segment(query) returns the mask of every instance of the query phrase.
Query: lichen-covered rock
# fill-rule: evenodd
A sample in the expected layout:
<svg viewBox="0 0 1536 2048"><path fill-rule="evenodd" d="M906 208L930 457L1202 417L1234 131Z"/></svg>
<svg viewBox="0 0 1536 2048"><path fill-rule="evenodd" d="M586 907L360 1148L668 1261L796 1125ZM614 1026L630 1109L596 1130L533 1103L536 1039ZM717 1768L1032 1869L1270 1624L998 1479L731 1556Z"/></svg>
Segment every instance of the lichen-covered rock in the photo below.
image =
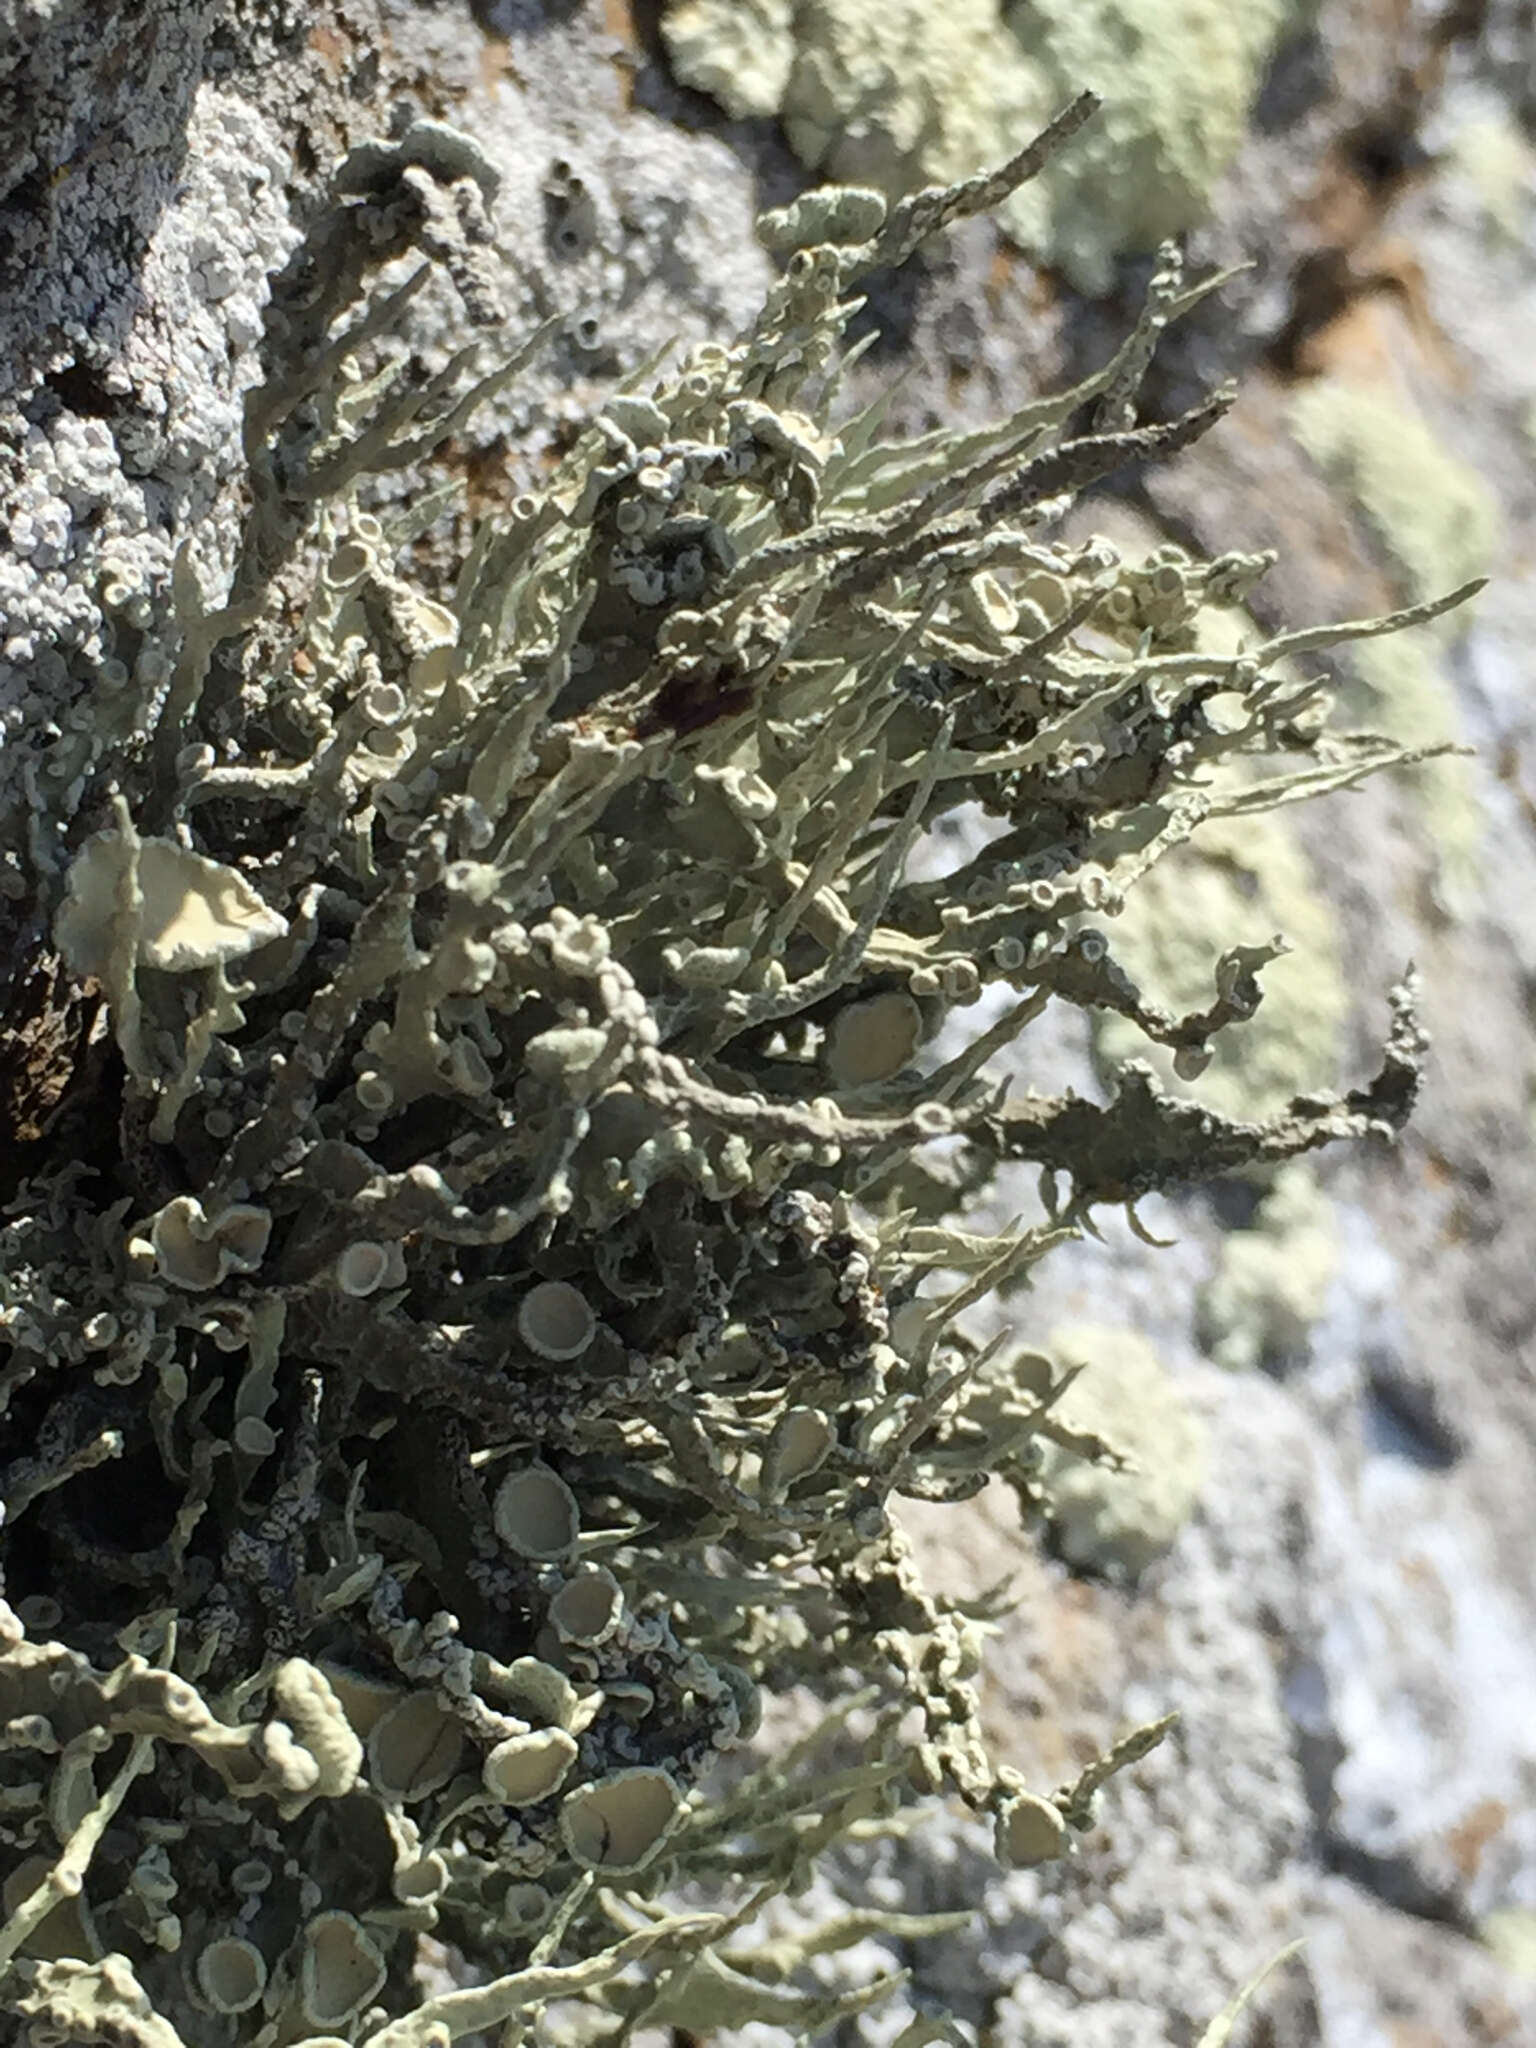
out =
<svg viewBox="0 0 1536 2048"><path fill-rule="evenodd" d="M1021 243L1086 289L1103 288L1118 254L1151 252L1162 239L1196 225L1237 152L1268 60L1282 35L1303 25L1310 0L1159 0L1149 7L1120 0L961 0L941 8L920 0L669 0L661 26L678 77L717 98L733 117L777 115L796 154L811 171L895 193L976 174L1011 151L1020 136L1084 86L1102 95L1105 109L1100 123L1033 186L1008 198L1000 216Z"/></svg>
<svg viewBox="0 0 1536 2048"><path fill-rule="evenodd" d="M146 16L131 7L25 9L0 37L0 130L6 138L1 184L5 345L0 350L0 403L7 425L0 465L0 531L7 543L0 578L0 730L6 742L0 781L8 841L25 838L25 795L14 764L15 741L25 733L47 801L34 804L33 856L58 859L53 830L72 810L93 742L119 735L140 692L162 692L171 674L159 636L145 632L164 606L173 576L174 529L199 535L182 568L193 589L215 589L238 540L243 395L257 381L268 275L297 242L283 190L291 169L280 130L230 84L204 73L220 11L199 0L172 0ZM285 40L272 19L249 24L253 58ZM180 180L185 203L165 203Z"/></svg>
<svg viewBox="0 0 1536 2048"><path fill-rule="evenodd" d="M1039 211L1020 206L1009 224L1026 244L1057 263L1085 290L1104 287L1116 254L1149 252L1165 236L1185 233L1204 220L1221 177L1236 157L1270 58L1283 37L1306 26L1314 0L1159 0L1148 6L1111 0L1006 0L1002 17L1019 46L1042 69L1053 101L1086 84L1105 98L1105 120L1062 169Z"/></svg>
<svg viewBox="0 0 1536 2048"><path fill-rule="evenodd" d="M780 112L795 63L795 0L673 0L662 18L667 49L680 80L715 97L733 118L774 117Z"/></svg>
<svg viewBox="0 0 1536 2048"><path fill-rule="evenodd" d="M1205 1432L1147 1342L1132 1331L1091 1324L1052 1332L1050 1346L1063 1363L1079 1372L1053 1411L1068 1430L1106 1439L1110 1452L1087 1456L1051 1444L1045 1448L1043 1469L1053 1527L1063 1554L1074 1564L1132 1580L1169 1549L1197 1503L1207 1470Z"/></svg>
<svg viewBox="0 0 1536 2048"><path fill-rule="evenodd" d="M1218 1269L1201 1297L1200 1316L1211 1356L1219 1363L1237 1370L1292 1359L1305 1348L1308 1332L1322 1312L1339 1265L1338 1237L1332 1204L1307 1166L1297 1161L1281 1169L1257 1203L1250 1227L1230 1232L1223 1240Z"/></svg>
<svg viewBox="0 0 1536 2048"><path fill-rule="evenodd" d="M1302 446L1325 472L1341 496L1357 505L1385 556L1393 583L1406 594L1423 591L1449 568L1482 575L1494 560L1498 539L1497 516L1487 485L1470 464L1443 445L1412 406L1349 378L1320 378L1299 391L1292 408L1293 427ZM1448 746L1464 742L1453 696L1443 672L1444 636L1424 631L1399 642L1356 649L1350 663L1382 728L1411 744ZM1428 763L1416 772L1427 819L1442 866L1463 897L1476 872L1484 827L1465 763L1452 759Z"/></svg>
<svg viewBox="0 0 1536 2048"><path fill-rule="evenodd" d="M27 1998L60 2000L57 1907L78 1900L87 1989L118 1975L135 2025L221 2001L239 2043L348 2029L385 2048L499 2024L567 1993L637 2026L699 1971L722 2013L785 2012L741 1951L701 1958L730 1915L669 1915L662 1889L719 1872L782 1884L819 1842L892 1823L904 1792L953 1792L1032 1862L1024 1784L990 1760L980 1723L976 1615L925 1593L890 1503L962 1500L1003 1469L1033 1512L1054 1509L1048 1446L1100 1465L1114 1454L1056 1412L1071 1390L1038 1353L980 1354L967 1314L1114 1205L1403 1123L1423 1050L1405 984L1376 1078L1237 1119L1127 1063L1108 1102L1008 1091L987 1064L1051 1003L1117 1015L1191 1071L1259 1006L1269 940L1220 951L1187 1004L1143 989L1105 927L1181 848L1406 759L1390 742L1327 732L1293 654L1386 629L1378 620L1211 651L1190 622L1264 566L1250 555L1141 564L1059 530L1062 507L1119 464L1186 445L1221 416L1219 396L1166 423L1141 423L1137 397L1157 336L1201 295L1166 249L1133 332L1087 381L980 431L888 444L876 414L839 415L838 377L861 278L1022 185L1091 108L1087 99L997 171L890 205L872 188L802 199L767 223L784 265L749 325L604 396L548 467L466 529L451 572L418 589L412 549L442 507L393 488L557 335L547 322L475 378L463 359L407 374L397 324L437 266L479 326L492 327L491 165L451 126L414 118L349 148L277 293L274 355L242 421L251 497L231 605L215 613L181 572L138 627L167 665L126 681L122 723L86 735L26 875L46 911L97 903L101 989L115 1054L89 1077L103 1110L86 1160L51 1126L0 1226L6 1594L0 1613L0 1848L38 1876L11 1900L0 1953ZM773 1689L800 1680L837 1695L856 1673L879 1705L858 1765L831 1782L771 1764L718 1803L702 1790ZM919 1155L941 1139L972 1190L1005 1165L1037 1173L1046 1209L1032 1225L967 1229ZM146 846L242 945L159 952L142 942ZM1101 1785L1166 1732L1157 1720L1036 1796L1081 1835ZM984 843L951 875L909 873L917 838L958 802L988 821ZM482 1984L418 1997L414 1943L430 1932L475 1956ZM1106 1529L1103 1559L1131 1571L1169 1524L1165 1499ZM602 230L571 164L554 180L558 233ZM105 828L111 887L69 889L81 848ZM933 1037L986 994L998 1016L932 1058ZM560 1899L557 1951L526 1888ZM643 1877L634 1905L581 1877Z"/></svg>
<svg viewBox="0 0 1536 2048"><path fill-rule="evenodd" d="M1116 949L1131 974L1159 1001L1177 1008L1208 986L1216 952L1208 935L1219 929L1257 949L1283 935L1287 949L1262 965L1263 1004L1251 1021L1238 1024L1215 1043L1211 1060L1188 1083L1194 1092L1236 1116L1263 1114L1313 1088L1335 1062L1346 1010L1346 992L1334 918L1301 851L1280 819L1219 822L1153 872L1131 901L1116 932ZM1130 1047L1119 1017L1101 1019L1097 1035L1107 1058L1125 1057ZM1179 1080L1175 1056L1162 1058L1171 1085Z"/></svg>

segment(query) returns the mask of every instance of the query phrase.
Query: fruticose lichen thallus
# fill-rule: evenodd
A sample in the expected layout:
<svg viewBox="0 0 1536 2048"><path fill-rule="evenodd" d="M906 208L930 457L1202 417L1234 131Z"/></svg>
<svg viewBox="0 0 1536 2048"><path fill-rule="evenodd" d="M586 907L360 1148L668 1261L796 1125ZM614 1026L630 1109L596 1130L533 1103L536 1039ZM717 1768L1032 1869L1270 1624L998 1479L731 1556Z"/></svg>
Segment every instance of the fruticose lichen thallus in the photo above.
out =
<svg viewBox="0 0 1536 2048"><path fill-rule="evenodd" d="M1069 1462L1118 1457L1055 1408L1068 1374L1014 1333L982 1349L965 1310L1116 1206L1160 1188L1400 1125L1414 1098L1421 1042L1405 985L1376 1079L1239 1122L1123 1063L1108 1103L1007 1092L987 1066L1055 1001L1118 1014L1197 1077L1217 1036L1251 1018L1278 942L1229 947L1198 1007L1177 1015L1145 997L1117 957L1112 923L1128 891L1208 821L1242 820L1411 757L1330 727L1303 655L1446 607L1202 654L1185 629L1203 604L1242 598L1263 558L1163 559L1154 577L1052 536L1071 497L1124 463L1179 449L1221 416L1221 393L1167 424L1138 423L1137 387L1164 324L1206 293L1165 249L1140 321L1102 370L983 431L886 442L879 411L837 412L843 338L862 276L1017 188L1091 111L1085 97L999 173L889 202L869 189L814 191L761 223L783 269L751 328L611 395L547 479L480 524L454 579L424 593L402 564L443 498L367 500L370 478L418 465L548 333L476 385L419 376L387 341L436 264L489 326L484 209L493 181L471 143L429 122L349 158L305 254L274 286L273 375L250 399L251 522L227 608L209 614L183 562L147 689L127 707L118 674L67 804L37 822L30 880L58 953L39 957L18 1028L66 1060L0 1229L5 1605L0 1608L0 1972L30 2041L421 2048L574 2000L595 2024L773 2022L801 2039L882 1993L799 1988L784 1941L756 1957L751 1918L849 1827L884 1827L914 1795L958 1794L1016 1863L1069 1855L1106 1776L1159 1737L1143 1728L1068 1784L1031 1787L989 1761L977 1721L978 1613L926 1595L889 1510L894 1497L961 1502L1001 1471L1036 1515ZM763 1695L803 1682L868 1723L856 1755L812 1773L803 1747L720 1790L714 1760L755 1731ZM936 816L968 802L992 823L990 841L942 881L908 879L907 855ZM993 1236L966 1229L961 1193L1025 1165L1040 1176L1035 1220ZM474 1983L434 1991L415 1972L428 1933L466 1957ZM990 989L994 1021L940 1057L934 1034ZM881 1910L896 1938L954 1923ZM873 1924L856 1914L813 1938L832 1948ZM418 242L432 261L378 276Z"/></svg>

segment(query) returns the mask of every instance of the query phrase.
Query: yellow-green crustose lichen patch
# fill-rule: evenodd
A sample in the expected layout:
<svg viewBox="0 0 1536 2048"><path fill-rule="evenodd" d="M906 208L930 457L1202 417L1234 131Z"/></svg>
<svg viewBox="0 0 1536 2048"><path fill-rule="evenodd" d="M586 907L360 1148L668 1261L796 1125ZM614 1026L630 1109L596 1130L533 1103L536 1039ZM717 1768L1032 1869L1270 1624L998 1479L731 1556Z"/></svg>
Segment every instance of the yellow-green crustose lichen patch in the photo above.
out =
<svg viewBox="0 0 1536 2048"><path fill-rule="evenodd" d="M808 169L897 191L973 174L1017 148L1020 139L1083 86L1104 98L1100 118L1041 179L1004 202L999 218L1024 247L1061 267L1085 290L1104 287L1117 254L1143 252L1197 222L1239 146L1266 63L1282 34L1310 11L1302 0L976 0L675 0L663 18L663 31L678 77L716 97L732 116L779 116L791 146Z"/></svg>
<svg viewBox="0 0 1536 2048"><path fill-rule="evenodd" d="M1401 397L1366 388L1350 378L1334 375L1303 385L1292 402L1291 420L1299 441L1335 485L1356 503L1400 578L1405 601L1415 601L1486 572L1498 541L1498 516L1488 487L1472 466L1444 446L1422 415ZM1446 624L1441 632L1452 637L1459 627Z"/></svg>
<svg viewBox="0 0 1536 2048"><path fill-rule="evenodd" d="M1368 695L1370 707L1384 730L1414 749L1465 744L1453 691L1441 672L1441 654L1433 634L1415 631L1394 642L1360 646L1348 664ZM1455 755L1424 761L1412 770L1412 785L1441 881L1459 895L1475 879L1484 823L1469 761Z"/></svg>
<svg viewBox="0 0 1536 2048"><path fill-rule="evenodd" d="M1197 1503L1207 1466L1207 1434L1148 1341L1133 1330L1085 1323L1053 1330L1048 1347L1063 1366L1084 1368L1055 1405L1056 1419L1068 1429L1103 1439L1119 1460L1085 1458L1056 1445L1047 1445L1043 1474L1049 1490L1051 1522L1062 1553L1072 1564L1132 1580L1171 1547Z"/></svg>
<svg viewBox="0 0 1536 2048"><path fill-rule="evenodd" d="M1309 1165L1295 1160L1280 1169L1256 1211L1251 1228L1230 1232L1223 1239L1218 1268L1200 1301L1201 1335L1213 1359L1237 1371L1295 1353L1305 1344L1308 1330L1324 1308L1339 1260L1333 1206Z"/></svg>
<svg viewBox="0 0 1536 2048"><path fill-rule="evenodd" d="M680 0L664 16L663 31L674 68L687 84L714 97L732 118L775 117L781 110L795 60L795 0Z"/></svg>
<svg viewBox="0 0 1536 2048"><path fill-rule="evenodd" d="M1044 80L1053 105L1084 84L1103 96L1104 110L1033 206L1024 194L1003 217L1022 242L1063 267L1081 289L1105 286L1115 255L1148 252L1164 236L1182 233L1205 216L1215 185L1237 155L1268 59L1287 29L1300 25L1311 9L1304 0L1062 0L1015 0L1003 10L1008 29Z"/></svg>
<svg viewBox="0 0 1536 2048"><path fill-rule="evenodd" d="M1519 1906L1497 1908L1484 1916L1477 1928L1478 1936L1510 1973L1529 1979L1536 1979L1536 1909Z"/></svg>
<svg viewBox="0 0 1536 2048"><path fill-rule="evenodd" d="M1536 201L1536 148L1500 108L1466 121L1451 137L1448 152L1451 168L1465 180L1475 195L1486 225L1493 237L1519 247Z"/></svg>
<svg viewBox="0 0 1536 2048"><path fill-rule="evenodd" d="M1314 1090L1335 1067L1348 1000L1340 962L1338 924L1297 841L1279 817L1212 821L1147 875L1110 931L1115 957L1148 999L1175 1009L1195 1008L1211 998L1219 948L1212 935L1256 947L1281 934L1290 949L1261 969L1262 1002L1252 1018L1231 1026L1215 1041L1210 1065L1188 1084L1194 1094L1225 1114L1242 1117L1272 1113L1297 1094ZM1111 1062L1132 1056L1150 1059L1170 1086L1180 1086L1171 1056L1161 1048L1134 1047L1123 1018L1105 1013L1097 1021L1096 1040L1101 1056Z"/></svg>
<svg viewBox="0 0 1536 2048"><path fill-rule="evenodd" d="M1499 543L1499 521L1492 494L1476 469L1442 445L1423 416L1398 396L1371 391L1343 376L1328 376L1301 388L1292 404L1291 421L1298 440L1339 491L1360 510L1397 581L1406 603L1487 572ZM1413 747L1459 744L1463 738L1451 689L1442 672L1444 646L1459 628L1418 629L1396 641L1361 643L1345 659L1368 695L1370 716L1391 736ZM1455 758L1425 763L1415 771L1442 871L1453 882L1469 876L1481 833L1481 818L1467 764Z"/></svg>
<svg viewBox="0 0 1536 2048"><path fill-rule="evenodd" d="M1044 80L1002 24L997 0L956 0L953 6L934 7L925 0L753 0L681 0L664 15L663 32L678 76L713 95L732 115L778 116L799 159L811 170L896 193L930 181L968 176L1009 155L1052 110Z"/></svg>

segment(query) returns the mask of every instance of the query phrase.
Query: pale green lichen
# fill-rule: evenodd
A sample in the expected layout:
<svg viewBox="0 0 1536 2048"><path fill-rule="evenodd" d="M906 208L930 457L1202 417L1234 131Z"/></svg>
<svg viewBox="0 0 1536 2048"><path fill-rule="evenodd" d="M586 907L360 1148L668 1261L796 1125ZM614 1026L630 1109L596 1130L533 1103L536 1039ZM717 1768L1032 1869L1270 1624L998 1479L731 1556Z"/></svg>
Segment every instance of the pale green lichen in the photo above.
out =
<svg viewBox="0 0 1536 2048"><path fill-rule="evenodd" d="M1478 1937L1508 1970L1522 1978L1536 1980L1536 1909L1519 1906L1508 1906L1495 1909L1484 1915L1477 1927Z"/></svg>
<svg viewBox="0 0 1536 2048"><path fill-rule="evenodd" d="M1306 1163L1296 1161L1281 1168L1258 1204L1249 1228L1229 1232L1222 1241L1217 1270L1200 1299L1202 1340L1217 1363L1237 1371L1293 1358L1304 1348L1310 1328L1323 1311L1338 1266L1338 1237L1333 1204Z"/></svg>
<svg viewBox="0 0 1536 2048"><path fill-rule="evenodd" d="M1013 0L1003 8L1005 23L1028 60L1038 65L1053 101L1075 86L1088 86L1103 96L1105 119L1061 165L1051 189L1036 203L1021 195L1005 218L1024 244L1057 263L1085 290L1104 287L1117 254L1150 252L1163 237L1184 232L1205 217L1217 182L1237 156L1268 61L1282 37L1306 24L1312 0Z"/></svg>
<svg viewBox="0 0 1536 2048"><path fill-rule="evenodd" d="M1149 1056L1169 1087L1198 1081L1198 1093L1233 1116L1267 1114L1317 1085L1335 1064L1348 1005L1336 919L1282 815L1205 826L1154 870L1128 899L1116 927L1116 956L1153 1001L1176 1010L1193 1006L1209 983L1217 955L1209 935L1219 932L1246 943L1263 978L1264 1007L1252 1021L1215 1039L1209 1059L1156 1048ZM1127 561L1115 599L1123 615L1115 619L1107 602L1099 618L1124 640L1150 634L1155 644L1241 660L1262 636L1239 600L1266 558L1254 558L1224 583L1214 585L1150 522L1124 508L1114 508L1108 528ZM1105 1011L1095 1019L1096 1042L1107 1061L1129 1057L1135 1049L1122 1017ZM1210 704L1212 718L1240 717L1237 706L1218 697ZM1320 693L1301 715L1305 724L1327 714ZM1302 700L1304 680L1293 666L1286 677ZM1270 960L1258 959L1276 940L1283 943Z"/></svg>
<svg viewBox="0 0 1536 2048"><path fill-rule="evenodd" d="M1278 816L1213 822L1145 879L1115 927L1115 950L1128 973L1158 1004L1181 1010L1209 988L1220 945L1237 942L1261 952L1278 936L1287 948L1261 966L1264 1003L1252 1019L1215 1039L1210 1061L1187 1083L1189 1091L1234 1117L1263 1116L1323 1084L1336 1064L1348 1003L1336 918L1293 834ZM1113 1064L1130 1054L1133 1043L1124 1018L1106 1013L1095 1022L1100 1055ZM1173 1052L1159 1051L1151 1056L1171 1086L1181 1086Z"/></svg>
<svg viewBox="0 0 1536 2048"><path fill-rule="evenodd" d="M1299 441L1341 493L1358 505L1396 576L1404 602L1415 602L1447 581L1462 583L1485 574L1497 547L1499 527L1492 491L1469 463L1449 449L1409 401L1342 376L1327 376L1302 385L1292 400L1290 417ZM1447 620L1439 630L1442 639L1459 630Z"/></svg>
<svg viewBox="0 0 1536 2048"><path fill-rule="evenodd" d="M1126 1064L1107 1103L1006 1093L986 1064L1055 1000L1118 1016L1192 1070L1257 1012L1271 946L1215 930L1193 1000L1170 1008L1142 989L1103 930L1204 831L1257 840L1267 811L1408 759L1387 741L1328 733L1293 656L1394 622L1311 629L1236 651L1201 648L1194 622L1263 569L1252 557L1141 562L1058 537L1061 506L1122 462L1180 448L1221 416L1219 397L1164 425L1136 424L1136 390L1162 324L1198 298L1166 252L1136 331L1085 383L982 431L887 445L875 410L833 428L842 342L863 275L1015 188L1050 152L1037 143L996 174L894 205L867 191L809 195L764 224L786 263L752 327L612 396L548 476L478 528L450 589L416 591L403 566L428 509L365 510L359 480L419 462L540 339L461 392L456 367L418 381L375 349L419 285L368 285L422 226L477 317L487 277L444 223L475 224L486 185L471 147L426 123L351 158L280 310L285 353L249 404L253 511L232 608L210 616L181 574L154 687L72 751L79 809L38 820L29 884L71 948L89 902L110 1042L88 1068L89 1121L50 1125L0 1219L0 1480L8 1602L0 1602L0 1973L37 2036L176 2048L276 2048L305 2039L419 2048L576 1999L595 2023L631 2031L657 2015L828 2025L885 1987L824 1999L785 1983L801 1955L753 1946L753 1912L847 1830L893 1826L908 1795L957 1793L1022 1862L1059 1853L1092 1824L1098 1788L1164 1732L1138 1730L1064 1786L1032 1791L987 1756L976 1694L983 1631L967 1608L926 1594L889 1503L964 1498L996 1470L1103 1564L1132 1571L1175 1524L1195 1460L1188 1428L1138 1422L1146 1491L1089 1511L1077 1487L1114 1454L1057 1412L1075 1390L1013 1336L979 1356L963 1317L1114 1203L1403 1123L1423 1051L1407 985L1375 1080L1237 1122ZM756 1728L762 1687L797 1682L872 1709L855 1765L829 1773L810 1745L711 1797L715 1760ZM146 865L161 864L238 940L198 966L145 945ZM953 1193L1020 1165L1039 1173L1045 1215L992 1236L963 1228ZM988 820L989 841L953 875L907 879L917 837L962 802ZM938 1066L918 1056L948 1015L995 988L1004 1014ZM470 1956L482 1982L430 1996L412 1974L419 1936ZM661 1894L682 1881L743 1890L729 1911L673 1914ZM935 1138L958 1141L949 1196L916 1155ZM894 1934L954 1924L882 1914Z"/></svg>
<svg viewBox="0 0 1536 2048"><path fill-rule="evenodd" d="M1197 1504L1207 1467L1207 1433L1149 1343L1134 1331L1086 1323L1054 1329L1048 1343L1053 1356L1077 1375L1053 1406L1062 1428L1101 1441L1092 1457L1053 1443L1045 1447L1040 1477L1049 1501L1049 1518L1060 1550L1069 1563L1132 1580L1169 1550Z"/></svg>
<svg viewBox="0 0 1536 2048"><path fill-rule="evenodd" d="M1088 86L1104 100L1103 119L1035 183L1004 201L999 216L1025 248L1064 269L1083 289L1103 288L1117 254L1146 252L1204 216L1214 187L1237 153L1267 61L1283 34L1305 23L1309 0L992 0L742 0L671 0L661 26L677 76L716 97L731 115L779 116L791 146L809 170L895 192L972 175L1003 157L1071 93Z"/></svg>
<svg viewBox="0 0 1536 2048"><path fill-rule="evenodd" d="M679 78L715 98L734 119L777 116L783 104L795 58L794 20L797 0L674 0L663 19L668 53Z"/></svg>
<svg viewBox="0 0 1536 2048"><path fill-rule="evenodd" d="M1396 640L1354 650L1347 664L1363 693L1363 705L1384 730L1410 747L1428 750L1464 749L1466 744L1453 685L1445 673L1445 652L1432 633L1416 631ZM1417 815L1422 817L1442 888L1454 902L1465 903L1477 879L1487 822L1469 761L1462 755L1444 754L1415 766L1409 782Z"/></svg>
<svg viewBox="0 0 1536 2048"><path fill-rule="evenodd" d="M1449 167L1465 181L1475 195L1492 237L1511 246L1522 246L1536 205L1536 147L1499 106L1461 122L1451 135L1447 152Z"/></svg>
<svg viewBox="0 0 1536 2048"><path fill-rule="evenodd" d="M1051 110L1043 82L1002 27L995 0L958 0L956 7L939 10L908 0L875 11L861 0L814 0L795 9L793 57L779 110L790 144L807 168L891 192L968 176L1005 157Z"/></svg>
<svg viewBox="0 0 1536 2048"><path fill-rule="evenodd" d="M1326 376L1302 387L1291 402L1291 421L1298 440L1344 498L1358 507L1405 602L1414 602L1448 577L1460 582L1485 574L1499 544L1499 518L1490 488L1471 465L1446 447L1407 399L1377 391L1342 376ZM1462 740L1452 689L1442 673L1447 639L1458 628L1443 624L1405 635L1401 641L1352 649L1345 662L1363 687L1370 717L1407 745L1446 748ZM1443 872L1453 887L1464 884L1474 872L1484 822L1466 763L1443 758L1417 769L1416 778Z"/></svg>

